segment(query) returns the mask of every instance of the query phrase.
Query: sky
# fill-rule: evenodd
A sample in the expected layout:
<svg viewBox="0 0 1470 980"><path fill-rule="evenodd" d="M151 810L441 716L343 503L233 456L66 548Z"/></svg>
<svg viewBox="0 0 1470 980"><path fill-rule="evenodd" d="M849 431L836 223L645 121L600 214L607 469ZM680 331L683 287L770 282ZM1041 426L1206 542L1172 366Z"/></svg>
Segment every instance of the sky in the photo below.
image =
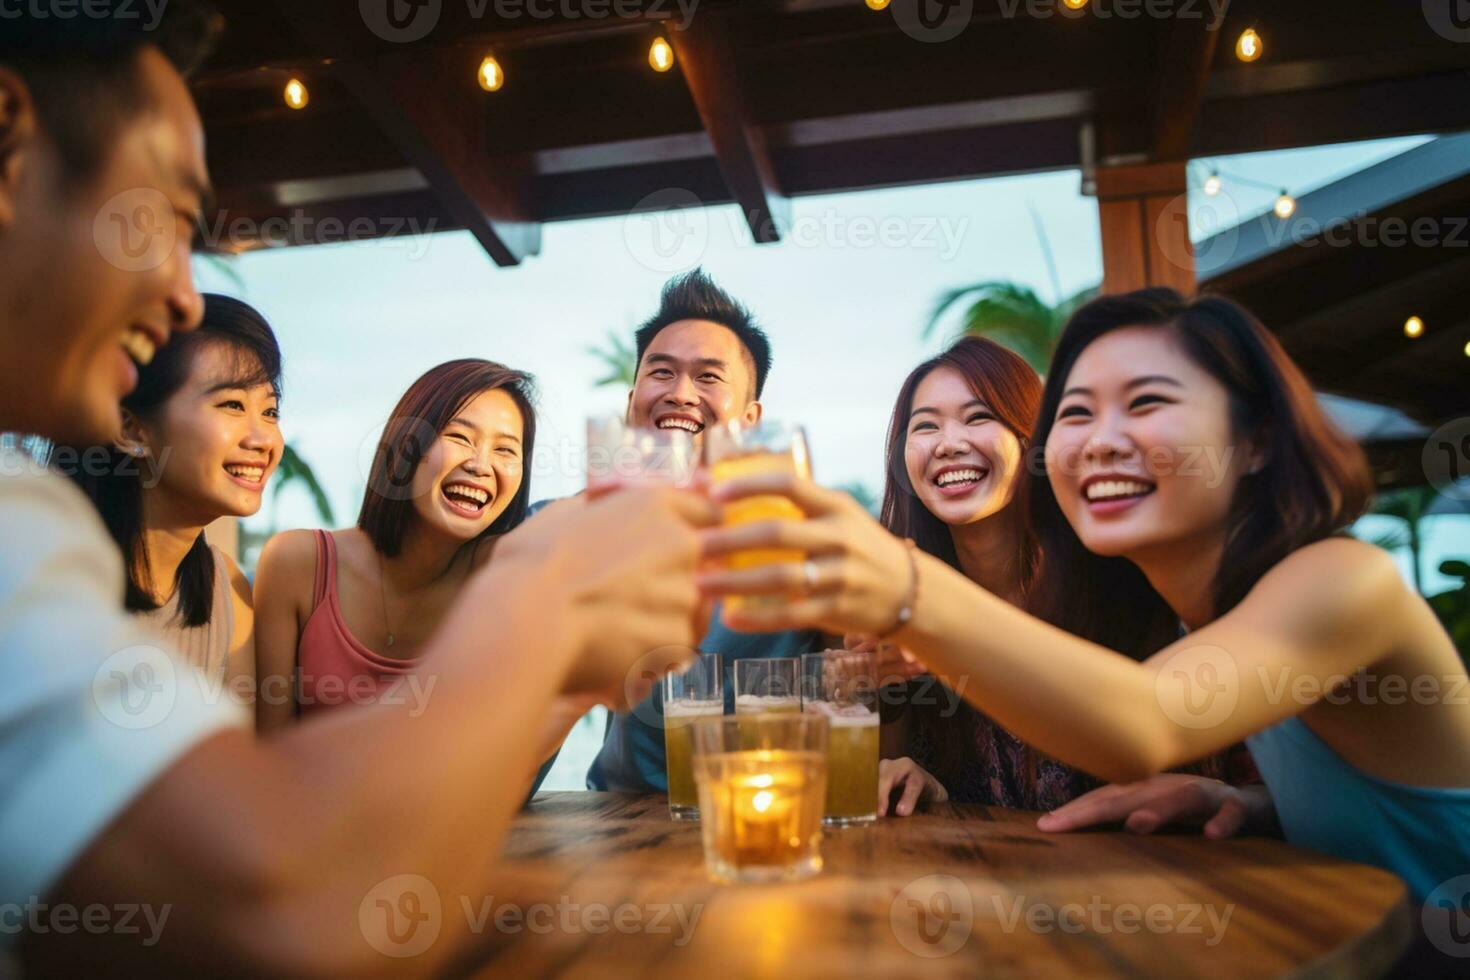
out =
<svg viewBox="0 0 1470 980"><path fill-rule="evenodd" d="M241 297L261 310L281 338L286 371L282 429L325 484L339 527L355 519L377 435L401 392L425 370L452 357L485 357L531 372L538 379L538 448L531 472L533 500L568 495L582 488L585 419L622 410L627 390L595 386L603 366L587 349L632 332L654 309L665 279L698 264L750 307L772 338L773 366L764 399L767 417L804 424L811 440L816 476L827 485L860 482L881 491L883 440L895 393L907 371L951 340L958 310L926 339L921 331L944 290L991 279L1021 281L1050 302L1101 281L1102 264L1096 201L1080 193L1081 174L1069 171L795 199L792 232L779 244L755 246L735 207L546 224L540 254L513 268L497 268L468 233L452 232L399 240L262 251L229 260L230 274L201 261L200 287ZM1248 217L1272 207L1275 192L1235 182L1232 175L1303 193L1423 142L1392 140L1200 161L1191 167L1197 185L1215 165L1228 175L1220 198L1190 194L1196 238L1218 231L1221 217ZM254 530L320 525L306 493L294 488L245 525ZM1470 552L1470 533L1459 519L1449 519L1430 547ZM1039 223L1055 255L1056 283L1044 259Z"/></svg>

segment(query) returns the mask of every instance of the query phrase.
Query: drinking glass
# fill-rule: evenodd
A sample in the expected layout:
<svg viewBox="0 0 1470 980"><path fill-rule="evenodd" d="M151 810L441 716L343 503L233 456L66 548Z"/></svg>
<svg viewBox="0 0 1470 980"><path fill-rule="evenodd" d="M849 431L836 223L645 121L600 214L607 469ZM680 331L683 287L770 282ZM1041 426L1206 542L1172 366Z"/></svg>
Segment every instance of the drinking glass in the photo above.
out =
<svg viewBox="0 0 1470 980"><path fill-rule="evenodd" d="M663 682L663 709L669 807L671 818L675 820L700 820L697 791L692 770L690 726L696 719L724 715L724 701L722 661L718 654L700 654L683 672L665 674Z"/></svg>
<svg viewBox="0 0 1470 980"><path fill-rule="evenodd" d="M706 450L711 476L716 482L771 472L790 472L807 478L811 477L810 455L804 430L799 426L770 422L748 427L733 422L709 429L706 439ZM805 514L786 497L778 495L755 495L724 504L723 525L732 526L767 520L804 520ZM742 570L774 563L803 561L805 554L799 550L770 548L744 551L729 555L725 562L731 570ZM753 597L731 596L724 601L733 609L748 603L779 602L781 598L771 596Z"/></svg>
<svg viewBox="0 0 1470 980"><path fill-rule="evenodd" d="M692 728L695 767L702 817L702 834L707 872L713 880L721 883L791 881L810 877L821 871L821 822L826 786L828 719L818 715L790 714L761 714L697 720Z"/></svg>
<svg viewBox="0 0 1470 980"><path fill-rule="evenodd" d="M691 434L681 430L661 430L630 427L619 416L591 417L587 421L587 491L594 497L617 486L690 486L697 466L698 456Z"/></svg>
<svg viewBox="0 0 1470 980"><path fill-rule="evenodd" d="M737 715L760 713L799 713L801 709L800 691L797 684L799 665L798 658L738 659L733 664L735 694L735 710Z"/></svg>
<svg viewBox="0 0 1470 980"><path fill-rule="evenodd" d="M871 652L831 651L803 655L802 672L803 713L825 716L831 725L828 743L828 778L824 824L835 828L872 823L877 818L880 725L875 655Z"/></svg>

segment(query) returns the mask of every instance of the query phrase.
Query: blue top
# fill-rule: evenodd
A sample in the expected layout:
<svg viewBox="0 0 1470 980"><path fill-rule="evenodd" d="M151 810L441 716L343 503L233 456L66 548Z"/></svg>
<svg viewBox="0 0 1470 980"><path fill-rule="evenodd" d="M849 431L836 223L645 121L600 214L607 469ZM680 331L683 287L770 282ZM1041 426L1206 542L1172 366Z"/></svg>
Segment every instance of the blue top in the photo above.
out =
<svg viewBox="0 0 1470 980"><path fill-rule="evenodd" d="M1290 843L1389 870L1403 878L1418 901L1423 901L1438 886L1470 869L1470 788L1415 787L1385 780L1363 772L1345 761L1296 716L1245 739L1258 768L1271 793L1284 833Z"/></svg>

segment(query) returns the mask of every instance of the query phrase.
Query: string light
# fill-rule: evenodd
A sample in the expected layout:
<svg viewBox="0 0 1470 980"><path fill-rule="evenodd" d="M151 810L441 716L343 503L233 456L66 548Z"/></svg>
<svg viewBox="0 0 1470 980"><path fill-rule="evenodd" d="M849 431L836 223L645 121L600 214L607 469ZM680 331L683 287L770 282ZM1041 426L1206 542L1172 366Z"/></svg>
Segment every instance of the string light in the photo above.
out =
<svg viewBox="0 0 1470 980"><path fill-rule="evenodd" d="M867 7L872 10L879 11L886 9L890 5L890 0L865 0Z"/></svg>
<svg viewBox="0 0 1470 980"><path fill-rule="evenodd" d="M1404 325L1404 332L1406 336L1412 339L1418 338L1424 333L1425 327L1424 321L1419 316L1415 315L1408 318Z"/></svg>
<svg viewBox="0 0 1470 980"><path fill-rule="evenodd" d="M1470 342L1467 342L1464 349L1464 352L1467 357L1470 357Z"/></svg>
<svg viewBox="0 0 1470 980"><path fill-rule="evenodd" d="M673 67L675 59L673 50L669 43L662 35L655 39L650 47L648 59L651 68L660 73L669 71Z"/></svg>
<svg viewBox="0 0 1470 980"><path fill-rule="evenodd" d="M1203 188L1204 193L1211 198L1219 195L1223 186L1222 180L1218 172L1214 172L1208 177L1204 183Z"/></svg>
<svg viewBox="0 0 1470 980"><path fill-rule="evenodd" d="M1287 190L1283 189L1274 206L1274 212L1280 219L1285 220L1293 216L1297 209L1297 201L1289 194Z"/></svg>
<svg viewBox="0 0 1470 980"><path fill-rule="evenodd" d="M1087 6L1089 0L1063 0L1065 6L1072 10L1080 10Z"/></svg>
<svg viewBox="0 0 1470 980"><path fill-rule="evenodd" d="M1263 42L1261 36L1251 27L1241 34L1237 42L1236 49L1237 57L1243 62L1253 62L1259 59L1263 53Z"/></svg>
<svg viewBox="0 0 1470 980"><path fill-rule="evenodd" d="M288 107L297 110L305 109L310 99L309 93L303 82L293 77L288 82L284 90L284 99Z"/></svg>
<svg viewBox="0 0 1470 980"><path fill-rule="evenodd" d="M501 89L504 83L504 73L502 67L493 55L487 55L482 62L478 71L478 81L481 88L487 92L495 92Z"/></svg>

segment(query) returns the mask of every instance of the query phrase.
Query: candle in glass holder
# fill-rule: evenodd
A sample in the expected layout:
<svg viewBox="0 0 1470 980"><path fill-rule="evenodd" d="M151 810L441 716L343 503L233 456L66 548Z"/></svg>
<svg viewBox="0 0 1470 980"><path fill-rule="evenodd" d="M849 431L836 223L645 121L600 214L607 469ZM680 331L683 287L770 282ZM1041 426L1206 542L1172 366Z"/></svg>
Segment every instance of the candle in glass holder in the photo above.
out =
<svg viewBox="0 0 1470 980"><path fill-rule="evenodd" d="M826 789L826 757L818 751L760 750L710 754L697 760L704 842L709 873L718 881L793 880L810 876L821 870L821 821Z"/></svg>

